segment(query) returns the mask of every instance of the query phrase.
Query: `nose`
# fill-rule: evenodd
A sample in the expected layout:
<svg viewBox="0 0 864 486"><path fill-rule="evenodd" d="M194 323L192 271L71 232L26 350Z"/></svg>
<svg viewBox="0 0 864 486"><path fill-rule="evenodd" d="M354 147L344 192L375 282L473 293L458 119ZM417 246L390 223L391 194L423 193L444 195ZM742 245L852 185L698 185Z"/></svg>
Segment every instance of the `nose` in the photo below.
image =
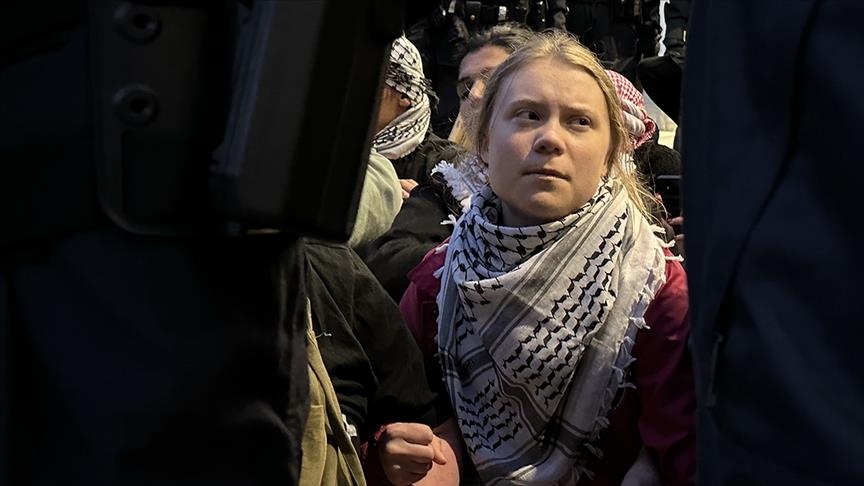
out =
<svg viewBox="0 0 864 486"><path fill-rule="evenodd" d="M564 128L555 120L549 120L538 128L537 135L534 142L533 149L536 152L549 155L561 155L564 151L564 143L560 131Z"/></svg>

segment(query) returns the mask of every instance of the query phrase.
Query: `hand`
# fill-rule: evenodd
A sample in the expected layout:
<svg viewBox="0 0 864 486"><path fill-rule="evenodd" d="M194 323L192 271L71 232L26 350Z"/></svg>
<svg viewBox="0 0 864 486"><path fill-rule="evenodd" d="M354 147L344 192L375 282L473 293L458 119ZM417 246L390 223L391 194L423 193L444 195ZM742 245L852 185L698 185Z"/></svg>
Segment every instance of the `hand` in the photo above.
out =
<svg viewBox="0 0 864 486"><path fill-rule="evenodd" d="M416 423L394 423L387 425L378 440L377 445L380 461L387 479L395 486L406 486L423 479L434 464L443 465L447 464L442 448L441 439L434 435L432 429L425 425Z"/></svg>
<svg viewBox="0 0 864 486"><path fill-rule="evenodd" d="M419 184L415 180L411 179L400 179L399 181L402 189L402 196L403 200L409 198L411 190Z"/></svg>
<svg viewBox="0 0 864 486"><path fill-rule="evenodd" d="M684 222L684 216L678 216L668 220L669 224L674 227L679 226L683 226ZM685 237L683 233L676 232L675 241L683 243Z"/></svg>

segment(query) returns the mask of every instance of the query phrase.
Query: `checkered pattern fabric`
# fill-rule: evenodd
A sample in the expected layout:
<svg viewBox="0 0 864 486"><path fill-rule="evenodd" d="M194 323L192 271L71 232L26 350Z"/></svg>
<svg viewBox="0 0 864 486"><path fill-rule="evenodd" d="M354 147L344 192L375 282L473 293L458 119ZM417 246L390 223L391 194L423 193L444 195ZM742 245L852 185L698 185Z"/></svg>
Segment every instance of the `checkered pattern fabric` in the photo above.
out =
<svg viewBox="0 0 864 486"><path fill-rule="evenodd" d="M423 96L427 95L432 83L425 76L419 51L404 35L394 41L391 48L388 68L385 77L385 83L411 100L412 104L420 103Z"/></svg>
<svg viewBox="0 0 864 486"><path fill-rule="evenodd" d="M385 84L408 98L412 102L409 108L376 134L373 140L373 148L386 158L392 161L410 154L425 140L431 120L431 107L430 102L431 84L424 76L420 54L416 47L403 35L394 41L391 48L389 65L385 77Z"/></svg>
<svg viewBox="0 0 864 486"><path fill-rule="evenodd" d="M459 221L448 246L438 303L438 347L443 376L467 449L485 484L572 485L585 475L588 460L599 453L595 444L618 388L626 385L625 370L632 360L630 353L637 329L644 326L644 311L665 279L665 262L661 244L615 178L602 183L595 196L570 216L543 225L517 228L498 225L502 203L488 186L472 197L470 209Z"/></svg>
<svg viewBox="0 0 864 486"><path fill-rule="evenodd" d="M644 99L642 95L628 79L619 73L607 69L607 73L613 82L616 91L622 104L622 113L629 136L634 149L639 147L647 141L651 139L656 132L657 128L656 123L648 114L645 108Z"/></svg>

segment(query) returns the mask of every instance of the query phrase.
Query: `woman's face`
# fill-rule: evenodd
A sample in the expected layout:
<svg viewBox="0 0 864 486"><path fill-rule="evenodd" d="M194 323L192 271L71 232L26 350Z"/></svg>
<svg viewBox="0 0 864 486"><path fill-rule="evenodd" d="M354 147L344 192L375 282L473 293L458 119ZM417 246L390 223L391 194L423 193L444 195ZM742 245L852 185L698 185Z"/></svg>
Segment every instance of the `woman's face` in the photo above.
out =
<svg viewBox="0 0 864 486"><path fill-rule="evenodd" d="M504 225L517 227L547 223L569 215L588 201L596 193L601 177L607 173L606 163L611 144L611 129L607 105L599 84L586 71L554 59L543 59L526 65L502 83L488 129L487 144L479 153L488 166L489 184L502 201Z"/></svg>

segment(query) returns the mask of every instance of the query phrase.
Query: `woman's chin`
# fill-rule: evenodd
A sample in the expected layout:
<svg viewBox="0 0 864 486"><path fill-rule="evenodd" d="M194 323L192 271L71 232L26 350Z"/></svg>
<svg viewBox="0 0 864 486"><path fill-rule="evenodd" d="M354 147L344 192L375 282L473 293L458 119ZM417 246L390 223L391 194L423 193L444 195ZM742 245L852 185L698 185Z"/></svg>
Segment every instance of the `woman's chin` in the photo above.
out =
<svg viewBox="0 0 864 486"><path fill-rule="evenodd" d="M504 212L504 226L520 227L541 225L555 221L567 216L573 212L568 206L544 204L540 201L533 201L529 204L522 204L518 206L507 206L505 203Z"/></svg>

